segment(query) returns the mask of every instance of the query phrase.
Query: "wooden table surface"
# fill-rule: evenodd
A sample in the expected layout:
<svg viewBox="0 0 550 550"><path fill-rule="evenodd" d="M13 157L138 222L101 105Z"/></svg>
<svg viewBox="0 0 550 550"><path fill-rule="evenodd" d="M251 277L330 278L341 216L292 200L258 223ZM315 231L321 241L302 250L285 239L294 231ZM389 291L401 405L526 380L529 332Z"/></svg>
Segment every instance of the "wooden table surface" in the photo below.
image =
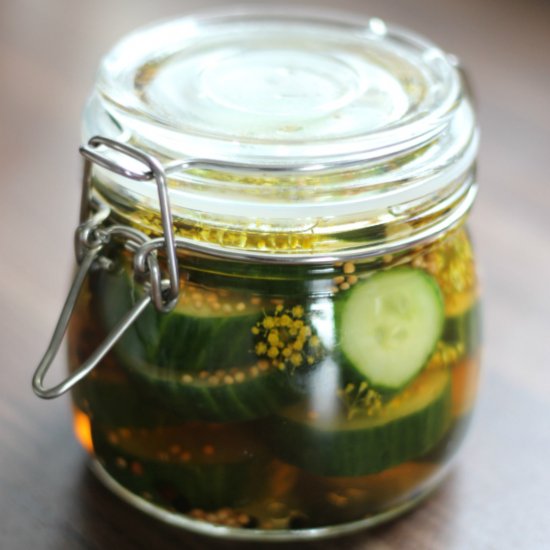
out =
<svg viewBox="0 0 550 550"><path fill-rule="evenodd" d="M550 4L541 0L508 1L374 0L340 0L339 7L385 18L430 36L447 50L460 55L471 74L478 100L482 137L479 174L481 190L472 221L479 256L485 296L485 352L481 392L473 429L452 475L429 501L402 519L372 531L341 539L307 544L305 548L376 549L550 549L550 105ZM47 343L68 286L73 261L72 234L77 218L79 191L79 117L100 57L120 35L145 22L190 11L211 2L177 0L138 1L0 0L0 410L0 549L65 549L238 548L241 544L220 543L170 529L130 508L104 489L87 470L85 456L72 436L68 397L48 403L35 398L30 389L31 374ZM61 360L54 373L60 377L64 369ZM304 4L331 6L328 1Z"/></svg>

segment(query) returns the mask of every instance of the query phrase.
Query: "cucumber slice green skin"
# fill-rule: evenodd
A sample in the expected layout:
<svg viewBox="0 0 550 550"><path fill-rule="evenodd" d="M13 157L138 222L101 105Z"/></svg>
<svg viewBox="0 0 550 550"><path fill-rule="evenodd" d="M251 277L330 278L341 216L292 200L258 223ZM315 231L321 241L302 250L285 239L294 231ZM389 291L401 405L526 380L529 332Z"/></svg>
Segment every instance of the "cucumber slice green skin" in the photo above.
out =
<svg viewBox="0 0 550 550"><path fill-rule="evenodd" d="M144 342L148 342L146 359L150 363L169 370L184 372L198 372L204 370L210 371L250 364L254 361L252 328L262 315L260 311L242 315L211 317L197 317L189 307L186 311L179 310L166 314L158 314L152 311L147 312L155 315L158 320L154 336ZM143 335L143 324L138 320L135 325L139 334ZM147 330L149 334L153 332L149 326ZM151 311L153 306L148 306Z"/></svg>
<svg viewBox="0 0 550 550"><path fill-rule="evenodd" d="M476 302L471 308L461 315L446 318L442 339L446 343L453 345L460 344L464 346L464 356L469 357L475 354L480 348L482 336L481 309L479 302Z"/></svg>
<svg viewBox="0 0 550 550"><path fill-rule="evenodd" d="M381 393L390 395L398 392L410 384L425 366L433 353L442 334L445 320L443 295L434 278L422 270L408 267L396 267L389 270L378 272L355 286L335 304L336 330L339 343L339 360L344 368L344 381L354 382L366 380L370 386ZM391 332L397 329L405 333L405 339L400 342L401 336L394 337ZM385 311L377 311L380 307L376 302L384 299L381 306Z"/></svg>
<svg viewBox="0 0 550 550"><path fill-rule="evenodd" d="M437 445L419 459L418 462L429 462L436 465L445 463L451 457L455 454L462 444L465 438L472 419L472 413L467 413L454 419L445 435L437 444Z"/></svg>
<svg viewBox="0 0 550 550"><path fill-rule="evenodd" d="M149 365L142 368L132 368L132 376L150 401L158 404L181 418L218 422L230 422L251 420L268 416L281 407L295 401L299 395L288 374L274 369L259 373L254 377L249 376L242 382L223 383L213 386L202 380L184 382L178 377L172 377L159 369Z"/></svg>
<svg viewBox="0 0 550 550"><path fill-rule="evenodd" d="M139 457L110 442L103 431L97 427L92 427L92 438L95 454L109 473L116 481L135 494L142 495L147 492L150 498L161 505L175 508L181 512L188 512L194 508L213 510L229 506L239 506L245 504L255 495L254 482L261 478L265 459L260 457L235 462L219 463L167 462Z"/></svg>
<svg viewBox="0 0 550 550"><path fill-rule="evenodd" d="M445 434L451 422L451 379L447 370L422 375L432 377L436 396L430 401L403 416L398 416L385 422L376 422L371 418L360 420L354 419L352 424L342 418L331 427L326 427L313 421L300 421L293 415L284 412L273 420L270 439L272 448L281 459L314 474L325 476L361 476L377 473L407 461L419 458L435 446Z"/></svg>
<svg viewBox="0 0 550 550"><path fill-rule="evenodd" d="M158 313L153 305L149 305L132 325L132 329L135 334L131 339L138 356L150 363L170 370L184 372L198 372L202 370L215 370L236 367L253 363L255 356L253 352L254 342L251 330L263 314L259 308L246 308L242 313L236 312L229 314L198 311L191 303L184 306L177 305L174 311L166 314ZM95 284L99 298L99 315L108 331L132 307L136 300L135 290L125 270L122 268L114 272L99 272L96 276L97 280Z"/></svg>
<svg viewBox="0 0 550 550"><path fill-rule="evenodd" d="M254 352L255 339L252 329L264 317L264 312L250 307L241 314L214 318L194 312L195 316L191 316L190 309L178 307L173 313L159 315L152 307L145 310L139 320L127 330L114 348L115 355L142 395L180 418L230 422L248 420L267 416L275 410L296 400L300 387L289 372L272 367L263 370L257 368L258 358ZM133 291L124 268L112 273L98 273L97 291L99 296L99 315L108 330L133 304ZM214 386L196 374L213 374L220 371L227 373L219 377ZM231 374L235 368L247 375L241 380ZM251 370L257 371L254 375L250 375Z"/></svg>
<svg viewBox="0 0 550 550"><path fill-rule="evenodd" d="M182 423L182 417L160 403L152 402L144 397L143 393L131 382L116 383L88 378L76 385L72 392L73 403L79 409L89 416L93 422L110 426L114 428L125 427L131 428L176 425Z"/></svg>

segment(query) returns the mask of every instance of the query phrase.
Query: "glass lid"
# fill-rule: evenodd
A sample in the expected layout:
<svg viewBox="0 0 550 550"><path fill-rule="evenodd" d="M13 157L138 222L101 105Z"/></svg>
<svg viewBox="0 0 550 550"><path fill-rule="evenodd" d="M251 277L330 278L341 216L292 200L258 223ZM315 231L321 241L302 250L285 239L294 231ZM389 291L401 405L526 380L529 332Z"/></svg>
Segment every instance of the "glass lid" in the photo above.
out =
<svg viewBox="0 0 550 550"><path fill-rule="evenodd" d="M156 151L172 158L192 157L223 161L284 166L378 158L417 147L427 142L440 132L460 96L460 83L455 69L441 50L423 39L374 19L358 21L335 14L313 15L294 10L255 9L180 19L140 30L124 38L102 61L96 90L107 113L138 142L151 144Z"/></svg>

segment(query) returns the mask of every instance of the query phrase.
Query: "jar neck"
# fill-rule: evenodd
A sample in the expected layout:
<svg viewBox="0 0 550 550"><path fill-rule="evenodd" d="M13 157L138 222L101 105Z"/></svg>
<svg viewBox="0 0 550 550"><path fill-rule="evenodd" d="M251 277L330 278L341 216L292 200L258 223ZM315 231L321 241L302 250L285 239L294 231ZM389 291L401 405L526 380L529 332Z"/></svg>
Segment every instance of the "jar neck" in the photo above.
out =
<svg viewBox="0 0 550 550"><path fill-rule="evenodd" d="M237 253L247 251L257 256L265 255L330 255L334 254L369 255L383 253L430 240L460 222L469 210L476 194L475 167L478 139L473 112L468 100L464 98L449 116L445 128L433 139L409 151L369 161L279 168L215 162L188 158L178 161L158 155L168 172L168 185L176 237L192 242L201 243L205 248ZM133 181L94 166L93 179L93 197L109 207L118 223L131 225L152 236L163 236L156 189L154 183ZM132 144L132 137L111 129L111 136ZM136 169L126 157L119 160L128 169Z"/></svg>

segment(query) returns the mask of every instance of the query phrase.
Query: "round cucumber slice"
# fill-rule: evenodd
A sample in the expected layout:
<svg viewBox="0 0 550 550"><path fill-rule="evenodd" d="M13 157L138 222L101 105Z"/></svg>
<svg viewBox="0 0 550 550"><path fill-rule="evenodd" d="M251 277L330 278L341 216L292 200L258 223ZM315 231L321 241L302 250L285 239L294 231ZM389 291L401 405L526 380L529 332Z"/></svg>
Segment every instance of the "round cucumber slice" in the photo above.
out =
<svg viewBox="0 0 550 550"><path fill-rule="evenodd" d="M145 364L138 366L134 363L132 370L132 374L142 391L152 403L157 403L182 418L219 422L228 422L249 420L268 416L275 410L295 400L298 392L290 379L290 374L269 366L266 361L260 361L250 367L216 371L208 374L204 371L198 376L176 374L154 366Z"/></svg>
<svg viewBox="0 0 550 550"><path fill-rule="evenodd" d="M339 413L326 420L309 409L308 403L303 402L286 408L273 422L270 440L274 450L282 460L298 466L312 473L325 476L360 476L379 472L407 461L420 457L434 447L444 435L451 421L451 379L448 369L425 370L407 389L384 405L381 411L374 416L356 416L350 419Z"/></svg>
<svg viewBox="0 0 550 550"><path fill-rule="evenodd" d="M124 340L127 344L131 341L134 353L142 360L159 367L181 372L213 371L226 368L238 367L255 362L254 339L251 330L262 316L260 304L253 304L241 295L223 296L199 287L190 287L183 290L179 301L174 310L166 314L157 312L153 305L149 305L131 327L129 332L134 335ZM102 271L98 273L96 284L99 314L107 331L134 305L140 291L133 283L125 268L110 272Z"/></svg>
<svg viewBox="0 0 550 550"><path fill-rule="evenodd" d="M188 512L194 509L214 510L225 506L236 506L245 504L256 494L257 480L263 476L269 460L264 449L240 426L193 423L181 427L159 428L152 430L104 430L95 425L92 430L94 453L109 473L121 484L131 491L167 507L172 507L182 512Z"/></svg>
<svg viewBox="0 0 550 550"><path fill-rule="evenodd" d="M446 319L442 337L442 341L452 346L460 346L463 356L469 357L475 354L479 349L481 341L481 310L479 302L476 302L466 311L460 315L449 317Z"/></svg>
<svg viewBox="0 0 550 550"><path fill-rule="evenodd" d="M218 302L219 309L215 309L207 302L200 302L180 304L171 312L167 314L154 313L158 323L153 327L144 328L144 322L137 322L136 327L143 339L147 337L147 361L162 368L188 372L212 371L251 363L254 359L252 328L261 316L261 309L241 301L225 300L222 307ZM202 294L195 291L195 295Z"/></svg>
<svg viewBox="0 0 550 550"><path fill-rule="evenodd" d="M348 292L339 308L337 318L337 329L341 350L345 360L361 378L367 379L371 386L383 390L400 390L410 382L426 364L441 335L444 322L444 305L441 291L433 278L422 270L404 267L378 272L363 282L357 284Z"/></svg>
<svg viewBox="0 0 550 550"><path fill-rule="evenodd" d="M161 425L175 425L182 422L182 417L160 403L153 401L129 380L114 381L91 377L87 377L72 389L72 396L74 405L88 416L92 422L117 428L155 427Z"/></svg>
<svg viewBox="0 0 550 550"><path fill-rule="evenodd" d="M245 420L267 416L274 410L295 400L296 394L288 372L278 369L264 359L259 359L254 350L256 338L252 330L264 315L259 306L238 301L230 308L223 308L231 302L225 299L219 308L214 307L215 301L209 302L198 290L192 303L186 303L183 297L175 310L167 314L158 314L152 306L146 309L138 321L127 330L115 347L115 353L120 364L130 376L146 399L182 418L224 422ZM107 330L131 307L134 292L125 269L114 272L98 274L99 303L100 315ZM199 299L204 308L195 306Z"/></svg>

